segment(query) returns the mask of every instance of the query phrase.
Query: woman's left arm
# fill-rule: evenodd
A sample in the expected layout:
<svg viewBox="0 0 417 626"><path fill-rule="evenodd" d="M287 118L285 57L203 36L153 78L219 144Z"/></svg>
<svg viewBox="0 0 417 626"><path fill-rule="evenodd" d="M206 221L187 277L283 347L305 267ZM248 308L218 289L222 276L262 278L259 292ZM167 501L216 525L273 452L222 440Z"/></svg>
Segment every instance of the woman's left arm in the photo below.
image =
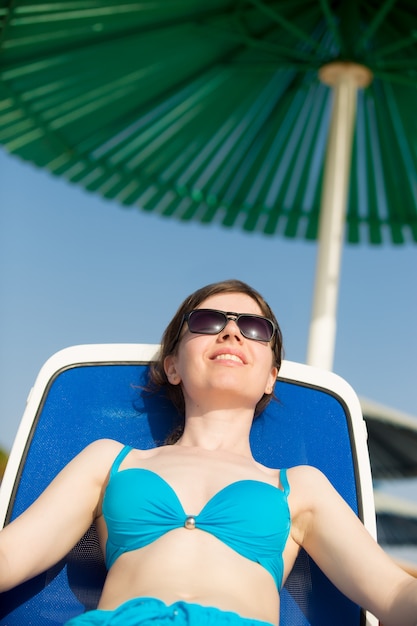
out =
<svg viewBox="0 0 417 626"><path fill-rule="evenodd" d="M299 542L333 583L349 598L378 617L385 626L417 626L417 578L412 577L399 567L395 563L374 540L354 513L320 471L310 467L293 468L294 475L291 479L291 491L299 494L304 501L300 518L301 530L298 531Z"/></svg>

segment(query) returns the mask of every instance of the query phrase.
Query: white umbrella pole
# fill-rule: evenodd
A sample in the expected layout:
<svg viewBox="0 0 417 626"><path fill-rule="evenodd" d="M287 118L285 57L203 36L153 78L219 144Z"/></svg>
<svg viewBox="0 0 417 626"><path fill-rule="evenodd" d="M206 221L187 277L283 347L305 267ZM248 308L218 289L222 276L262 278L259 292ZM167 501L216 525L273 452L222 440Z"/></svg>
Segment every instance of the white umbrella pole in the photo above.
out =
<svg viewBox="0 0 417 626"><path fill-rule="evenodd" d="M329 370L333 367L334 350L336 333L336 320L341 258L345 226L351 158L358 88L366 86L372 78L371 72L365 67L350 63L333 63L320 69L320 80L333 87L334 97L332 115L327 150L319 225L319 243L312 315L307 354L307 364Z"/></svg>

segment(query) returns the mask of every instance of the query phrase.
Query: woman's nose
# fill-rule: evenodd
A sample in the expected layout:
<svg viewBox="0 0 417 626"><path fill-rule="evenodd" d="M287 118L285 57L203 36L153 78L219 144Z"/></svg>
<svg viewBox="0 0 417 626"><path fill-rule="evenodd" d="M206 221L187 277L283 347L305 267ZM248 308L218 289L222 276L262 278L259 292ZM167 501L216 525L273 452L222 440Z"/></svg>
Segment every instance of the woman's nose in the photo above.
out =
<svg viewBox="0 0 417 626"><path fill-rule="evenodd" d="M229 318L225 327L221 332L219 336L224 339L230 336L234 336L235 337L240 341L242 340L242 335L238 326L235 320L230 318Z"/></svg>

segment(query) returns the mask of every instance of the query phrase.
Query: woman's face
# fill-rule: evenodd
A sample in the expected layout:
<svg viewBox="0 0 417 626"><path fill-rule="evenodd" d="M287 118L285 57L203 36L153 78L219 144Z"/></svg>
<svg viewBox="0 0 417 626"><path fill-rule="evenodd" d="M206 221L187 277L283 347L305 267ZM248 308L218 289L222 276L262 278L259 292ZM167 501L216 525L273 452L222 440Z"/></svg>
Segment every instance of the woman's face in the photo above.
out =
<svg viewBox="0 0 417 626"><path fill-rule="evenodd" d="M245 338L241 333L235 321L229 319L226 326L218 335L205 335L190 333L186 322L182 332L177 354L167 357L165 361L165 369L170 384L181 384L184 396L186 409L191 406L222 408L242 407L254 409L264 393L271 394L277 374L271 344ZM256 301L246 294L240 293L225 293L211 296L202 302L198 308L208 308L239 313L253 313L257 315L264 315Z"/></svg>

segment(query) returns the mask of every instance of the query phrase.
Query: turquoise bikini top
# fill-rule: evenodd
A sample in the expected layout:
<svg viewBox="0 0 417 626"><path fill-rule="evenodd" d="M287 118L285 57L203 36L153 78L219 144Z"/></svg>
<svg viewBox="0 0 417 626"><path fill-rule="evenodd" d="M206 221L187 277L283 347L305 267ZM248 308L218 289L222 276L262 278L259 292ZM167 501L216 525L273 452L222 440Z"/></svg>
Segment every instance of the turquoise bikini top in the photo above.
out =
<svg viewBox="0 0 417 626"><path fill-rule="evenodd" d="M103 514L109 535L106 546L106 564L109 569L118 557L126 552L147 546L171 530L182 527L199 529L210 533L241 555L263 566L273 577L279 591L281 587L283 574L283 553L291 526L290 514L287 499L290 490L285 469L280 472L281 489L261 481L251 480L241 480L225 486L208 501L199 514L187 516L173 488L158 474L144 468L134 468L118 471L121 463L132 448L126 445L117 456L112 466L103 502Z"/></svg>

